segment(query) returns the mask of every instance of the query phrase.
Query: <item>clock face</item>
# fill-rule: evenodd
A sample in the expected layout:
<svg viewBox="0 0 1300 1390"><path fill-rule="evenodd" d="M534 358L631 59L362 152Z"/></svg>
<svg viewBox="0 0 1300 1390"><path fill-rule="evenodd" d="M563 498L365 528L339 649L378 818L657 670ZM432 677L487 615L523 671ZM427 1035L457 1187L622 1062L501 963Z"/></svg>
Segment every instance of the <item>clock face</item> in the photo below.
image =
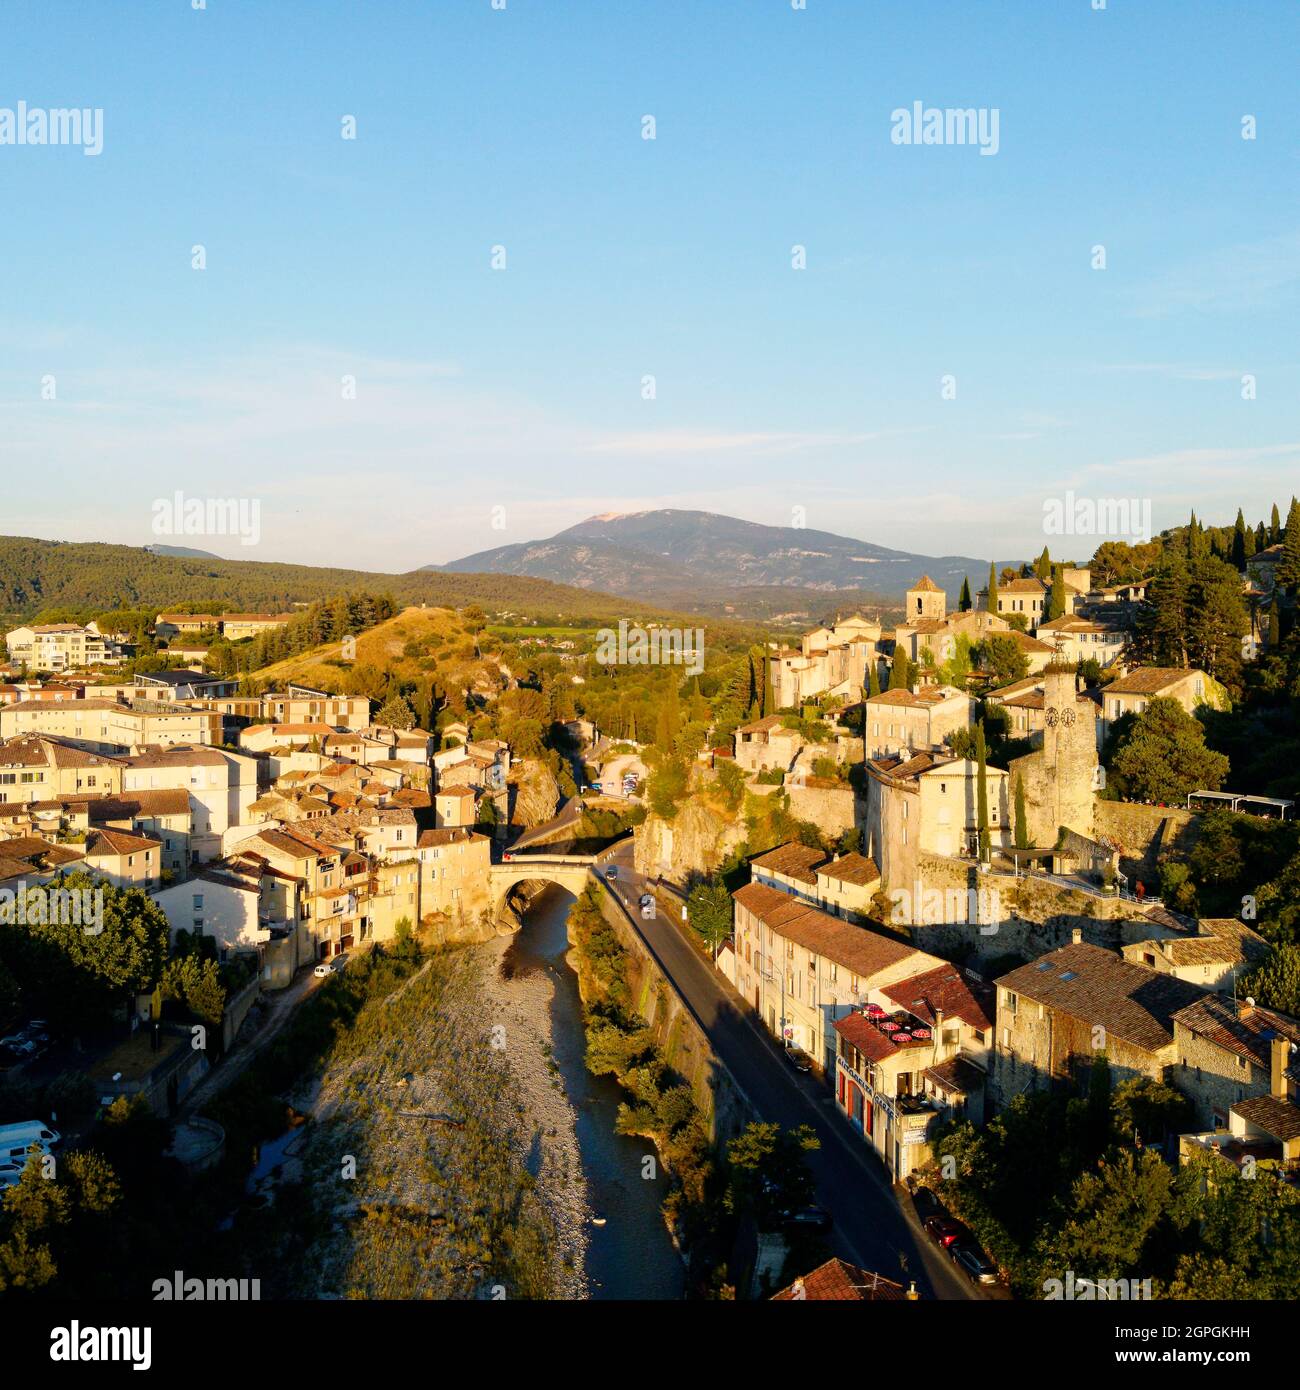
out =
<svg viewBox="0 0 1300 1390"><path fill-rule="evenodd" d="M1050 728L1056 728L1059 716L1056 707L1049 707L1045 712L1045 724Z"/></svg>
<svg viewBox="0 0 1300 1390"><path fill-rule="evenodd" d="M1061 717L1061 721L1064 727L1071 727L1075 724L1077 717L1076 712L1072 709L1067 709L1062 712Z"/></svg>

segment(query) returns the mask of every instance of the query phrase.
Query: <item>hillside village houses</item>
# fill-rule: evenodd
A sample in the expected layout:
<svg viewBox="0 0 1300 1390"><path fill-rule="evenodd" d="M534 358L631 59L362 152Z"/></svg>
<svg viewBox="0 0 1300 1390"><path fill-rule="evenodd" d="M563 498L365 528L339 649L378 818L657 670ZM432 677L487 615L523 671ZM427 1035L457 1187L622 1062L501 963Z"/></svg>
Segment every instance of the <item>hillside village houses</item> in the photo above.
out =
<svg viewBox="0 0 1300 1390"><path fill-rule="evenodd" d="M374 725L371 700L296 685L254 696L240 696L235 681L190 669L140 673L127 682L69 680L66 674L92 663L98 649L66 624L41 644L12 633L11 652L32 669L60 670L64 683L18 680L0 695L0 888L12 891L53 882L79 869L110 883L138 887L154 896L175 931L211 937L222 960L233 952L257 952L267 987L286 985L300 965L394 935L398 922L443 921L446 932L477 930L480 916L497 908L490 889L491 840L473 829L483 797L509 812L510 745L495 740L471 741L465 726L444 735L447 746L436 755L433 733ZM176 635L217 626L235 641L288 620L285 615L163 615Z"/></svg>

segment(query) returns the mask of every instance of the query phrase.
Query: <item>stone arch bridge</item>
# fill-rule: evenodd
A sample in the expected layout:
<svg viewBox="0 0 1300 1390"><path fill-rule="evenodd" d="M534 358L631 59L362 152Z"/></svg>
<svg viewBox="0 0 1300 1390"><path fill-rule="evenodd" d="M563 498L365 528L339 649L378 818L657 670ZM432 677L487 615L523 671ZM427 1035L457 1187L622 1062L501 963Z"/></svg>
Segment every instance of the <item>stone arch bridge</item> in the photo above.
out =
<svg viewBox="0 0 1300 1390"><path fill-rule="evenodd" d="M539 852L518 854L491 866L490 881L494 903L498 908L503 905L510 891L523 881L542 881L557 884L578 897L589 881L595 866L603 860L604 855L585 854L559 854Z"/></svg>

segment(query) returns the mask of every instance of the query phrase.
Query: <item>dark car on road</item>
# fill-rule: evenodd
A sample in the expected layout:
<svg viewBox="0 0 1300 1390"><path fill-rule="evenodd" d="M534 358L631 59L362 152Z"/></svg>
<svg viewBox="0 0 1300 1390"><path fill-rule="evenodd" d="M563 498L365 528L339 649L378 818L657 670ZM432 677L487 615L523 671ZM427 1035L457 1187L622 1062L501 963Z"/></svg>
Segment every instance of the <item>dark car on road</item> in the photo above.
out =
<svg viewBox="0 0 1300 1390"><path fill-rule="evenodd" d="M808 1206L784 1212L781 1217L782 1223L786 1228L813 1230L820 1232L829 1231L833 1223L830 1213L818 1206Z"/></svg>
<svg viewBox="0 0 1300 1390"><path fill-rule="evenodd" d="M942 1248L950 1250L955 1242L970 1241L970 1232L962 1222L951 1217L938 1215L929 1217L923 1224L926 1232L934 1242Z"/></svg>
<svg viewBox="0 0 1300 1390"><path fill-rule="evenodd" d="M980 1248L970 1241L958 1241L949 1247L953 1262L976 1284L996 1284L998 1280L998 1273L996 1268Z"/></svg>
<svg viewBox="0 0 1300 1390"><path fill-rule="evenodd" d="M811 1059L806 1052L796 1046L788 1045L784 1049L785 1060L797 1071L803 1073L809 1073L812 1068Z"/></svg>

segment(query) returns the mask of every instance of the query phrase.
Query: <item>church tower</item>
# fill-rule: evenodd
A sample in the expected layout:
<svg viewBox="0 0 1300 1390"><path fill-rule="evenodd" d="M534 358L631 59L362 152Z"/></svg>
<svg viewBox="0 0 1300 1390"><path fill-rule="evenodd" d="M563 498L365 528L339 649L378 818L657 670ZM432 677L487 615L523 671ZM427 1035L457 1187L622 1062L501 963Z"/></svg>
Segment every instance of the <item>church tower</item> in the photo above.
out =
<svg viewBox="0 0 1300 1390"><path fill-rule="evenodd" d="M922 620L943 620L946 615L946 596L943 590L932 581L928 575L924 575L915 586L906 592L906 623L912 624Z"/></svg>

